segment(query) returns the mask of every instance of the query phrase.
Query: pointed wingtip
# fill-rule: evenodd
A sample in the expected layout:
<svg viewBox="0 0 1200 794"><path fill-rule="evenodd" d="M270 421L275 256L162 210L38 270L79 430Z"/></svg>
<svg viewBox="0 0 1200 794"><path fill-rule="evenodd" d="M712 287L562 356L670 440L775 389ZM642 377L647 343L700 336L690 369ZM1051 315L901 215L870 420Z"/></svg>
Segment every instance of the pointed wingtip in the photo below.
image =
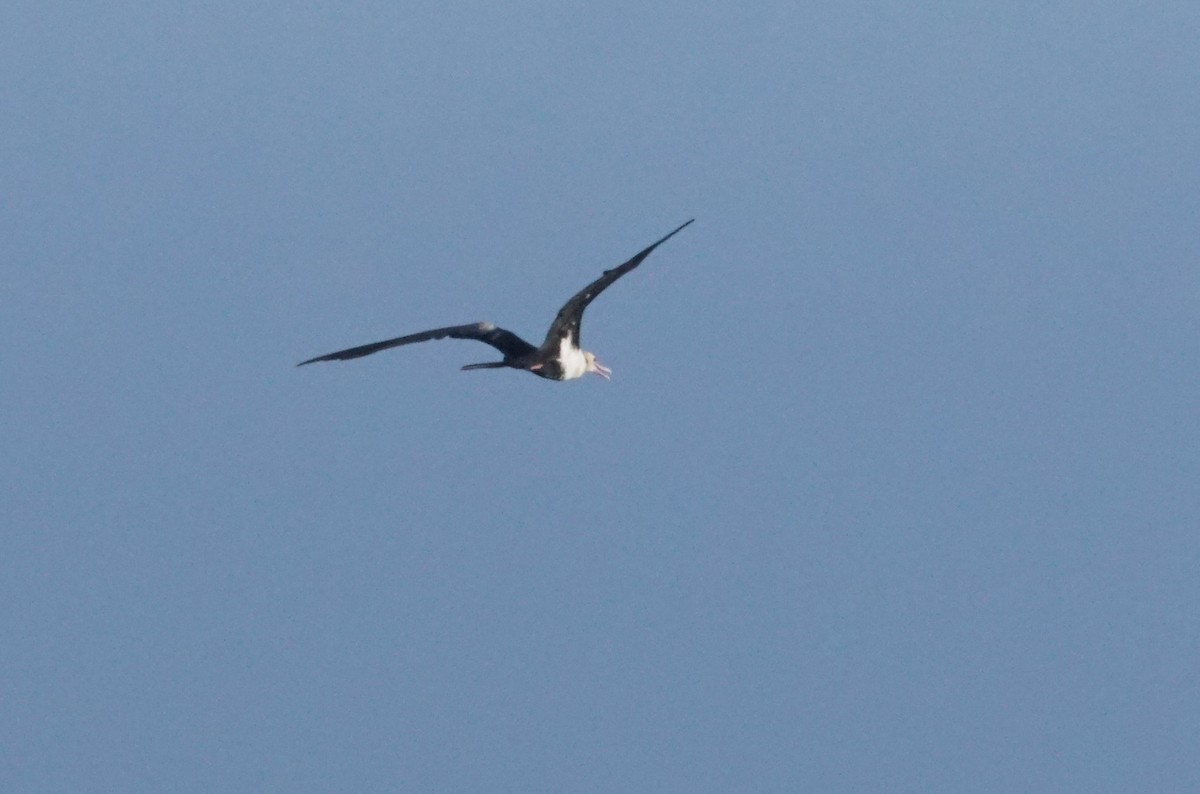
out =
<svg viewBox="0 0 1200 794"><path fill-rule="evenodd" d="M664 243L666 239L668 239L684 229L695 221L695 218L692 218L682 224L663 238Z"/></svg>
<svg viewBox="0 0 1200 794"><path fill-rule="evenodd" d="M694 222L695 218L688 220L666 235L647 249L647 253L668 240L682 230Z"/></svg>

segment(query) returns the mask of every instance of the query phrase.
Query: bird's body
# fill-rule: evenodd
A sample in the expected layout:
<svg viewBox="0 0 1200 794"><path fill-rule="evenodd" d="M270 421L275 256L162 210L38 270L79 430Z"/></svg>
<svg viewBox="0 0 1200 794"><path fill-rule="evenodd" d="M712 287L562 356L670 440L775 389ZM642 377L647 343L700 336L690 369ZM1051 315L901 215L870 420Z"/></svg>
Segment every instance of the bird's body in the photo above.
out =
<svg viewBox="0 0 1200 794"><path fill-rule="evenodd" d="M581 377L588 371L589 362L585 353L576 345L570 337L566 336L560 338L558 355L556 361L560 371L560 380L569 380Z"/></svg>
<svg viewBox="0 0 1200 794"><path fill-rule="evenodd" d="M505 355L502 361L467 365L462 369L511 368L525 370L544 378L555 380L574 380L589 372L608 378L612 372L597 362L594 355L578 346L583 311L592 300L619 278L639 265L658 246L694 221L690 220L618 267L609 270L574 296L561 308L540 347L535 346L511 332L487 322L441 328L360 346L317 357L301 362L299 366L321 361L346 360L360 357L394 347L444 338L471 339L486 343Z"/></svg>

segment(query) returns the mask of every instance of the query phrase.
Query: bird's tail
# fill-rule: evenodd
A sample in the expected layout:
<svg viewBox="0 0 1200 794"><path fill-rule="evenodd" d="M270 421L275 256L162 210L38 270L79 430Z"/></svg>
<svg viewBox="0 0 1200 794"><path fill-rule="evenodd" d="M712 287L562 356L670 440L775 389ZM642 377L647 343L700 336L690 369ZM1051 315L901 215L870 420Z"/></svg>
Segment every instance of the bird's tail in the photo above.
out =
<svg viewBox="0 0 1200 794"><path fill-rule="evenodd" d="M462 367L463 371L479 369L494 368L500 368L508 366L505 362L501 361L502 362L493 362L481 363L466 365Z"/></svg>

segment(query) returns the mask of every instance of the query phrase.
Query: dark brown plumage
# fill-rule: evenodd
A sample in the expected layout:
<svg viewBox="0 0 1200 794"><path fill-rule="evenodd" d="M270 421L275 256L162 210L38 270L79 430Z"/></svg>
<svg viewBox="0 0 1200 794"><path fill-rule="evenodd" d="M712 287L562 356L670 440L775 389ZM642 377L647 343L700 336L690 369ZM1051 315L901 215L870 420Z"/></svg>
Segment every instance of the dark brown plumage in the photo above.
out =
<svg viewBox="0 0 1200 794"><path fill-rule="evenodd" d="M606 271L601 276L571 298L558 312L541 346L536 347L510 331L485 322L435 329L364 345L320 356L301 362L298 366L324 361L349 360L391 348L421 342L449 338L478 340L495 348L505 356L502 361L463 366L463 370L508 367L526 370L545 378L556 380L566 380L580 377L588 371L609 378L610 371L597 362L593 354L579 347L581 321L584 310L598 295L619 278L637 267L652 251L691 223L693 218L617 267Z"/></svg>

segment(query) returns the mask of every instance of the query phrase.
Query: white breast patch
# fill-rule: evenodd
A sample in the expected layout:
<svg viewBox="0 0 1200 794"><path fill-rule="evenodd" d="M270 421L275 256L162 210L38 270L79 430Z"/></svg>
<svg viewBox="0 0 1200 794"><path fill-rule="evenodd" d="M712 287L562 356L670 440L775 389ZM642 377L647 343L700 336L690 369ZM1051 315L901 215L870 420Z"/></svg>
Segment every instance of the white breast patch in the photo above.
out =
<svg viewBox="0 0 1200 794"><path fill-rule="evenodd" d="M581 349L571 344L570 337L564 337L560 342L560 351L558 357L562 371L563 380L577 379L586 373L587 365L585 357Z"/></svg>

